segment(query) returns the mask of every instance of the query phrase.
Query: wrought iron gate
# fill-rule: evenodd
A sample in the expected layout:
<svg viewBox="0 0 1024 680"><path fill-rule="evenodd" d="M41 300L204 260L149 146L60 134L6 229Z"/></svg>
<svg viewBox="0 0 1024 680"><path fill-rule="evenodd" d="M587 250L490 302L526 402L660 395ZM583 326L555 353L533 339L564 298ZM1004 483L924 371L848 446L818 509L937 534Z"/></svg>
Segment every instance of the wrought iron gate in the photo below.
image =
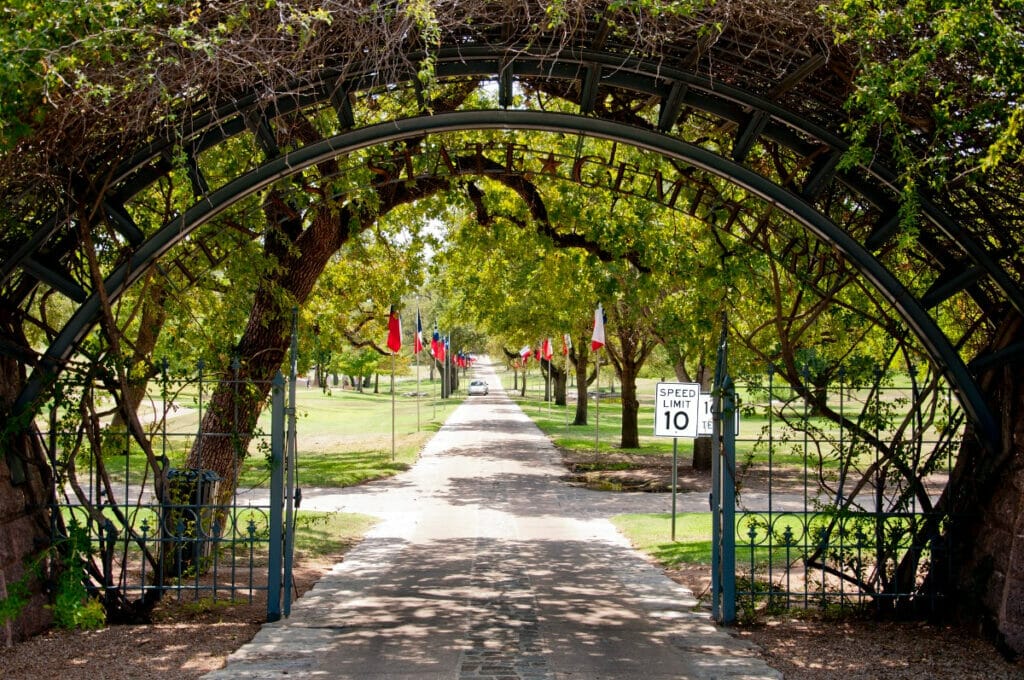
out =
<svg viewBox="0 0 1024 680"><path fill-rule="evenodd" d="M956 536L947 531L950 517L944 510L943 495L964 430L964 416L950 388L929 368L908 364L898 369L862 366L857 376L843 368L834 373L834 382L816 381L811 367L803 366L798 384L781 380L773 366L762 376L748 375L735 384L729 372L727 338L723 322L713 389L714 437L711 502L713 522L712 611L715 620L724 624L765 609L770 612L792 607L826 609L839 607L927 613L941 606L950 579ZM744 424L742 438L737 431L739 411L760 423L760 427ZM746 489L752 478L759 478L756 492Z"/></svg>
<svg viewBox="0 0 1024 680"><path fill-rule="evenodd" d="M265 590L268 621L290 614L295 513L301 496L297 490L296 409L297 336L293 329L289 376L278 373L270 384L270 431L205 433L201 428L211 387L227 385L235 390L253 389L255 382L240 378L237 360L225 372L211 374L201 361L192 375L171 375L167 361L145 398L150 448L160 462L167 482L162 493L153 479L152 468L125 430L112 429L102 405L112 401L101 380L67 374L55 387L40 429L40 441L48 450L55 482L50 526L57 559L81 569L88 593L103 603L109 617L137 619L162 598L169 597L253 602L255 594ZM195 440L208 436L247 440L265 454L270 480L267 487L237 488L228 504L216 504L215 488L220 478L204 468L183 469L178 463ZM176 427L183 417L190 424Z"/></svg>

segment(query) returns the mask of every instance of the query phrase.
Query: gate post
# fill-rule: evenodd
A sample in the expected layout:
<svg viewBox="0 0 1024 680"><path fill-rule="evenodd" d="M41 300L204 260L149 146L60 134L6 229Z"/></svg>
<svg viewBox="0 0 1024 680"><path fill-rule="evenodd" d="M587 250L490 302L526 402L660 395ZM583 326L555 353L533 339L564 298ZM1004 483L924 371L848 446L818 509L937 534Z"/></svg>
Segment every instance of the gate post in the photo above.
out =
<svg viewBox="0 0 1024 680"><path fill-rule="evenodd" d="M269 539L267 597L267 620L271 622L281 619L282 565L282 527L284 423L284 377L279 371L273 379L272 388L271 441L271 468L269 522Z"/></svg>
<svg viewBox="0 0 1024 680"><path fill-rule="evenodd" d="M712 619L716 622L722 622L721 594L722 590L721 565L722 543L721 506L721 488L722 466L720 442L722 422L720 417L721 411L721 395L718 381L719 377L716 372L712 397L712 445L713 449L711 458L712 470L711 490L709 500L712 519L712 556L711 573Z"/></svg>
<svg viewBox="0 0 1024 680"><path fill-rule="evenodd" d="M721 404L722 404L721 416L723 434L720 470L721 492L721 511L722 533L721 539L722 605L721 623L730 624L736 621L735 524L735 470L736 406L735 387L728 373L723 379Z"/></svg>
<svg viewBox="0 0 1024 680"><path fill-rule="evenodd" d="M727 370L727 318L723 311L722 318L722 328L718 350L712 394L712 439L714 450L712 454L712 484L710 500L712 519L712 619L721 624L732 624L735 620L736 583L735 578L735 462L736 410L735 389Z"/></svg>
<svg viewBox="0 0 1024 680"><path fill-rule="evenodd" d="M297 396L296 391L298 351L298 308L293 308L291 347L290 351L289 392L288 404L285 410L287 417L287 425L285 455L285 500L283 594L283 613L286 618L290 615L291 608L293 577L292 578L295 532L295 511L300 503L296 495L296 460L297 456L296 409Z"/></svg>

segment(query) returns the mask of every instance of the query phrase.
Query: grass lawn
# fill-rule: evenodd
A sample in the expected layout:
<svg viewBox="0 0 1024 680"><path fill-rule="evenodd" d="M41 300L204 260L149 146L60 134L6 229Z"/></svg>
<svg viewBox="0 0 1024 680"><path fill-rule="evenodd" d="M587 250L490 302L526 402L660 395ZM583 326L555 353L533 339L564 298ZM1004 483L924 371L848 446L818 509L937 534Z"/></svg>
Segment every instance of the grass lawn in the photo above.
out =
<svg viewBox="0 0 1024 680"><path fill-rule="evenodd" d="M560 406L544 401L544 381L537 368L533 367L527 374L525 396L514 386L522 386L522 373L516 380L511 371L499 372L499 377L508 394L557 446L569 450L607 454L626 453L633 455L672 455L673 438L654 436L655 387L659 380L648 378L637 380L637 394L640 405L638 416L640 449L621 449L621 402L618 385L610 384L608 374L603 370L600 403L591 397L588 407L588 425L572 426L576 408L576 388L569 388L569 406ZM765 392L752 391L740 386L738 392L741 413L736 448L738 464L746 463L802 469L806 463L836 472L840 467L837 442L842 441L849 447L850 434L840 435L838 428L826 419L808 414L797 405L782 407L783 400L793 397L789 390L778 387L773 391L775 408L782 408L792 423L806 422L809 430L822 433L820 444L816 444L814 437L788 425L776 414L769 417ZM861 408L864 395L852 391L845 394L843 404L835 403L836 395L830 395L830 404L837 411L841 410L855 419ZM680 439L677 444L681 460L691 460L694 440ZM904 398L902 387L883 393L884 400L897 401ZM872 463L873 455L863 448L864 453L857 462L861 465Z"/></svg>
<svg viewBox="0 0 1024 680"><path fill-rule="evenodd" d="M325 512L300 510L296 512L295 529L295 546L297 557L315 559L336 555L360 538L379 520L374 517L355 513Z"/></svg>
<svg viewBox="0 0 1024 680"><path fill-rule="evenodd" d="M671 541L671 514L629 514L613 516L610 520L622 534L626 536L635 547L651 556L664 566L669 567L685 564L706 565L711 564L712 548L712 517L710 513L676 513L676 542Z"/></svg>
<svg viewBox="0 0 1024 680"><path fill-rule="evenodd" d="M431 396L437 394L437 381L421 380L417 399L415 379L398 382L394 402L394 422L392 418L392 395L387 391L387 383L382 380L381 393L348 391L335 388L329 393L300 384L296 396L297 439L299 483L304 486L343 487L389 476L406 469L415 461L424 445L462 399L460 395L444 400ZM195 439L200 417L201 403L195 395L179 394L177 409L170 412L163 437L158 433L154 438L154 452L168 456L171 468L181 466ZM260 417L239 482L239 488L265 487L269 482L270 413L268 408ZM115 482L140 483L146 473L145 456L133 445L128 456L122 455L123 447L115 444L104 459ZM394 453L392 449L392 421L394 425Z"/></svg>

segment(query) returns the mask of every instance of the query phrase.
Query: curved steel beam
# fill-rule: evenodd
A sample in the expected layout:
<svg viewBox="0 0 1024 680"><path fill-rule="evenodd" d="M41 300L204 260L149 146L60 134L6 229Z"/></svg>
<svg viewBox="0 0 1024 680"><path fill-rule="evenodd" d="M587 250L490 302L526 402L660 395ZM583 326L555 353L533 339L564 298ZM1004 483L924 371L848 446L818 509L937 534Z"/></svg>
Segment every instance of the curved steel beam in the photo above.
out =
<svg viewBox="0 0 1024 680"><path fill-rule="evenodd" d="M659 98L672 111L686 105L739 125L755 112L761 124L743 142L747 149L760 136L804 156L811 140L828 148L835 159L849 148L846 141L825 127L758 94L725 84L670 63L593 49L560 49L554 62L549 54L526 47L462 45L441 48L436 54L436 77L496 78L505 89L512 79L562 79L590 85L591 95L597 86L596 73L601 85ZM263 118L266 105L252 95L243 95L232 101L197 115L187 122L181 142L193 156L251 128L247 120L256 114ZM1013 307L1024 314L1024 292L985 247L958 223L922 197L923 218L963 251L963 255L982 271ZM112 173L112 183L121 203L166 172L164 157L174 140L156 140L125 161ZM886 193L894 203L900 193L894 173L876 162L855 174L845 171L827 176L887 213L887 207L877 194ZM271 103L274 116L335 100L341 71L327 67L321 73L321 80ZM58 220L40 227L24 245L0 264L0 281L7 279L20 267L59 229ZM949 252L922 239L919 246L932 258L937 277L946 274L952 260ZM373 84L373 73L347 70L345 90L358 91ZM894 233L887 229L865 238L867 248L878 247L880 235ZM658 125L672 127L667 120L658 120ZM413 62L424 55L409 55ZM814 191L806 197L813 203ZM392 80L403 82L401 74Z"/></svg>
<svg viewBox="0 0 1024 680"><path fill-rule="evenodd" d="M274 159L215 190L141 245L128 261L112 272L105 282L106 293L115 301L148 267L185 236L233 204L282 179L328 159L372 146L432 133L487 129L511 129L588 135L629 144L692 165L732 183L780 209L826 243L836 248L897 310L954 387L983 442L991 446L998 442L998 427L978 387L958 353L918 301L868 250L804 199L735 162L700 147L657 132L595 118L544 112L507 110L462 111L398 120L362 128L325 139ZM93 293L74 315L44 355L41 366L34 371L17 404L22 409L38 396L46 374L56 371L100 318L99 296Z"/></svg>

